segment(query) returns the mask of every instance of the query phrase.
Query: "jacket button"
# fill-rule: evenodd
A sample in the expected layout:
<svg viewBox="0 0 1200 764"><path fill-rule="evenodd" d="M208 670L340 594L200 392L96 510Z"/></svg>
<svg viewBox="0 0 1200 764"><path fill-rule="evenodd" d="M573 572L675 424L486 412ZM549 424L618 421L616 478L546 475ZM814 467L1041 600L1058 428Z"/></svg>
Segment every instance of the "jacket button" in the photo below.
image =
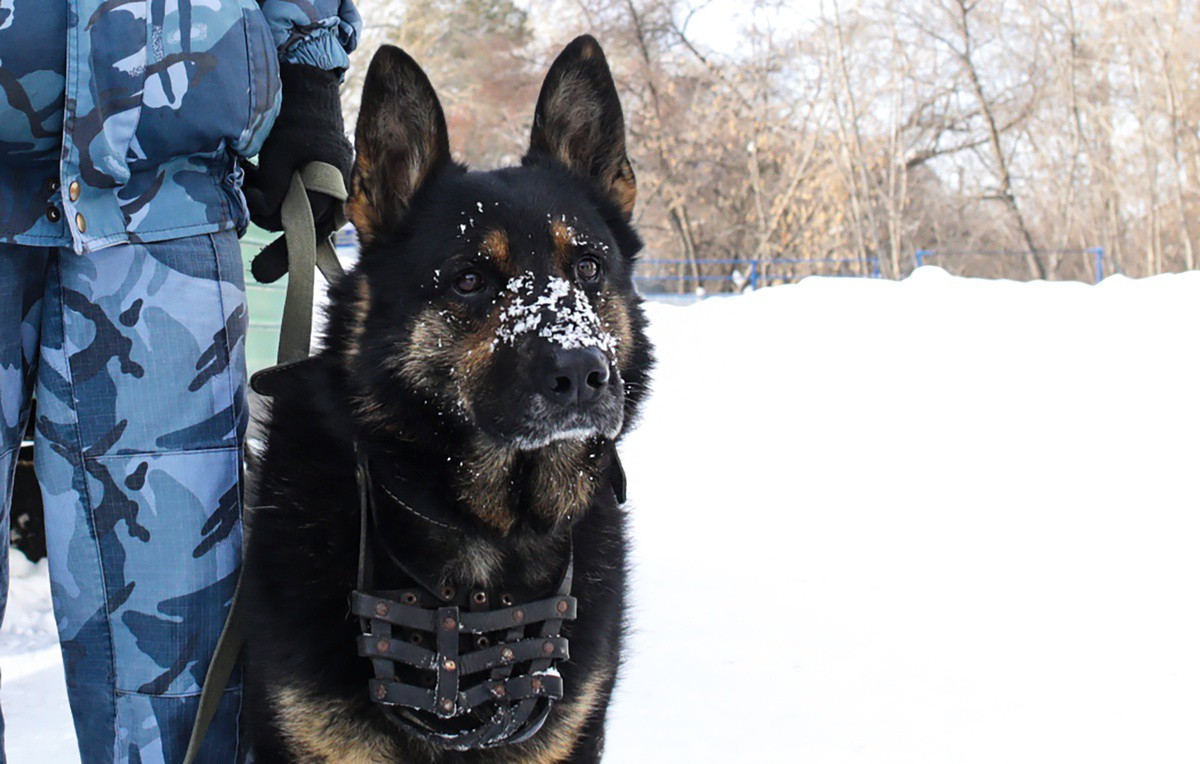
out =
<svg viewBox="0 0 1200 764"><path fill-rule="evenodd" d="M81 192L81 186L78 180L70 183L68 190L70 201L74 202L79 199Z"/></svg>
<svg viewBox="0 0 1200 764"><path fill-rule="evenodd" d="M61 218L61 211L55 206L50 206L46 212L46 218L52 223L57 223Z"/></svg>
<svg viewBox="0 0 1200 764"><path fill-rule="evenodd" d="M60 182L58 178L50 178L46 183L46 188L48 192L52 194L60 188Z"/></svg>
<svg viewBox="0 0 1200 764"><path fill-rule="evenodd" d="M83 213L77 213L75 219L77 229L81 233L85 233L87 229L87 225L86 220L82 214Z"/></svg>

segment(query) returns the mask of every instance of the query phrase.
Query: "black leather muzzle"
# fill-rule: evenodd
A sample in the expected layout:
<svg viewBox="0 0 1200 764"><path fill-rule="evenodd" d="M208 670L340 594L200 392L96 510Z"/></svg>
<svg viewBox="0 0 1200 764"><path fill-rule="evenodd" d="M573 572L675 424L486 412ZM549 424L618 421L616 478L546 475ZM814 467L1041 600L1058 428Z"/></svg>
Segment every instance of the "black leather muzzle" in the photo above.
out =
<svg viewBox="0 0 1200 764"><path fill-rule="evenodd" d="M358 476L362 517L358 585L350 598L351 612L359 618L358 654L371 660L374 675L367 686L369 696L395 726L437 747L454 750L489 748L523 742L541 730L554 702L563 698L563 682L556 665L569 658L569 644L561 634L562 623L576 619L577 600L570 595L574 565L573 554L569 557L555 595L527 602L513 602L510 594L480 590L458 593L448 585L435 592L408 571L415 585L409 589L373 590L374 492L365 455L360 453Z"/></svg>

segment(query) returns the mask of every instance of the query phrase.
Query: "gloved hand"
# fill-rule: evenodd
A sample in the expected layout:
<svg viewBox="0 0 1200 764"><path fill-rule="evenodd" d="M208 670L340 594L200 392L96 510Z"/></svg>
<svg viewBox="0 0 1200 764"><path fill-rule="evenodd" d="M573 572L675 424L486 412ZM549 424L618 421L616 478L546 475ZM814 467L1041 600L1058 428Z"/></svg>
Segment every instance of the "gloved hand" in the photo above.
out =
<svg viewBox="0 0 1200 764"><path fill-rule="evenodd" d="M280 67L282 86L282 103L280 113L259 154L257 167L243 161L245 175L243 189L252 222L269 231L283 230L280 216L282 203L294 173L313 161L325 162L339 168L348 185L354 150L345 135L339 96L340 73L306 65L282 63ZM264 284L275 281L287 272L287 249L282 236L253 258L251 269L255 278ZM318 237L327 237L333 232L336 201L324 194L309 192Z"/></svg>

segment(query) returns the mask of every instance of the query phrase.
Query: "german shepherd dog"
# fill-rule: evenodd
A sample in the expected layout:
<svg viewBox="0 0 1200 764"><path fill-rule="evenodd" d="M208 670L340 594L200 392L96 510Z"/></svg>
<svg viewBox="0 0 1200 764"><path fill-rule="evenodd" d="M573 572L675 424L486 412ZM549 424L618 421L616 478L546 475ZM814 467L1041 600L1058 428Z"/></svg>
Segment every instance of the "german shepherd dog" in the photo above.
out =
<svg viewBox="0 0 1200 764"><path fill-rule="evenodd" d="M627 539L615 445L629 427L645 391L653 358L631 272L641 243L630 223L637 189L626 153L623 115L607 60L595 39L584 35L568 45L549 70L536 107L528 152L519 166L477 173L451 160L443 109L424 71L401 49L385 45L374 56L364 86L348 212L363 245L358 265L331 287L325 348L275 383L248 540L244 596L248 599L246 701L256 762L586 762L602 756L606 710L620 666L626 595ZM434 607L504 608L557 595L569 569L573 619L560 623L570 657L527 682L561 681L562 692L535 733L491 747L455 748L414 732L413 724L446 722L414 712L405 725L369 691L374 662L363 654L363 620L347 605L358 583L363 538L377 588L401 591ZM408 681L430 687L442 677L439 663L431 673L402 666ZM463 634L451 639L453 650L487 646L489 635ZM365 494L373 496L375 518L364 532ZM396 639L420 646L422 634L400 630Z"/></svg>

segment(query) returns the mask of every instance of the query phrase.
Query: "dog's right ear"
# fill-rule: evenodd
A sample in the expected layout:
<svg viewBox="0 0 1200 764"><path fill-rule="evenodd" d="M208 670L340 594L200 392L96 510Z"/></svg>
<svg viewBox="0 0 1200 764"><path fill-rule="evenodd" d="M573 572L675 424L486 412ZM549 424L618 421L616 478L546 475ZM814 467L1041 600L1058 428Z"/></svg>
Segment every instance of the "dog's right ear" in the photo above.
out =
<svg viewBox="0 0 1200 764"><path fill-rule="evenodd" d="M438 98L427 76L410 56L396 46L384 45L374 55L365 79L355 137L356 158L347 208L347 214L362 241L368 244L382 233L398 225L406 214L414 197L424 183L442 166L450 162L448 135L445 118Z"/></svg>

